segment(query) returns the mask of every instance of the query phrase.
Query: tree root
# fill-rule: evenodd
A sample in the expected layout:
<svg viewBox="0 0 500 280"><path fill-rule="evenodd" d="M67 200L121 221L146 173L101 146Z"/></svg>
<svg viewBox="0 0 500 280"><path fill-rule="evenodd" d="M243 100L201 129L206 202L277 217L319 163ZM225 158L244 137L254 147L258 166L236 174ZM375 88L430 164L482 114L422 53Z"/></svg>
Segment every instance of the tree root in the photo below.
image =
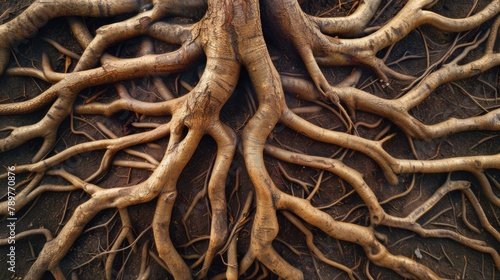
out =
<svg viewBox="0 0 500 280"><path fill-rule="evenodd" d="M463 90L483 113L433 122L419 119L416 112L445 85L499 71L500 57L498 51L499 1L484 1L481 9L465 18L449 18L428 9L436 3L430 0L410 0L387 23L377 27L369 26L376 18L381 1L360 1L353 14L340 17L320 17L306 14L296 0L245 1L205 0L101 1L46 1L38 0L14 19L0 26L0 74L32 77L52 85L38 95L17 101L7 96L0 105L1 118L46 110L45 115L35 124L1 127L0 152L23 150L35 137L44 140L30 163L1 163L11 167L0 178L12 183L17 176L27 176L24 181L9 189L0 203L0 216L10 216L13 195L17 211L27 207L43 193L79 191L86 195L85 201L73 209L59 232L43 229L27 229L16 234L18 239L44 234L46 242L26 275L25 279L41 279L48 270L58 280L73 272L61 265L88 225L106 209L116 208L118 213L104 224L107 235L110 221L122 221L113 242L106 241L104 249L77 269L104 256L104 278L111 279L118 262L118 252L129 249L140 258L139 279L154 277L154 269L163 269L175 279L231 279L271 272L286 280L312 277L281 254L273 243L283 231L280 214L305 236L305 242L317 270L324 264L343 271L351 279L371 278L369 263L386 268L408 279L439 279L443 272L425 262L395 251L385 244L390 237L383 229L405 230L426 239L448 239L455 244L491 257L494 267L500 268L500 233L490 220L500 206L497 180L493 174L500 169L500 154L472 153L440 155L441 145L423 160L418 157L413 139L431 141L472 131L486 132L471 149L494 140L500 128L500 110L498 106L498 81L484 81L482 98ZM73 69L66 64L63 73L50 63L51 55L41 53L41 69L23 66L9 67L10 50L55 17L68 17L68 24L83 53L68 49L49 38L44 39L64 55L78 61ZM449 33L476 30L474 35L456 36L456 41L446 49L446 56L435 62L422 30L418 32L424 42L425 54L408 54L393 63L385 63L395 45L424 23ZM214 140L216 151L212 166L206 172L205 187L186 209L184 218L178 219L182 197L192 197L192 188L183 178L206 136ZM308 78L279 73L264 38L264 33L290 45L304 64ZM407 85L392 99L384 90L373 93L358 84L363 73L356 69L340 83L332 83L323 66L359 66L367 68L384 83L378 88L394 91L392 80ZM367 258L350 267L320 250L315 230L335 239L355 244L363 249ZM381 200L381 188L391 188L382 178L375 180L360 170L364 163L351 167L352 159L360 155L375 163L389 184L397 186L405 174L414 174L408 190ZM390 207L408 201L418 174L448 174L448 178L437 187L425 185L426 192L417 198L418 205L406 204L403 213L391 214ZM209 222L206 232L193 238L186 223L197 203L206 194ZM247 87L249 108L242 121L232 119L230 103L239 103L237 84L243 67L253 88ZM138 223L130 213L133 206L153 202L155 209L149 220L139 222L146 230L134 239L134 230ZM87 167L85 175L63 167L71 158L101 152L95 165ZM390 68L411 58L425 60L425 68L410 74ZM411 148L410 158L390 147L397 134L389 131L393 123ZM133 42L138 37L136 57L122 58L119 51L112 55L108 51L123 42ZM82 19L70 16L95 17L113 17L119 15L119 20L91 30ZM116 89L117 96L110 100L105 89L80 103L84 90L102 85ZM457 215L454 204L442 211L439 207L445 197L452 199L456 193L462 194L462 213ZM313 182L305 175L293 175L294 169L284 163L319 170ZM72 120L68 132L79 136L72 146L62 137L60 131L68 117ZM455 223L452 227L429 223L451 209ZM119 135L109 123L124 110L129 114L123 119L125 131ZM239 151L249 179L241 190L237 151ZM187 242L180 242L176 230L179 219L185 227ZM128 169L126 184L113 180L124 166ZM292 185L288 190L280 184L270 165ZM147 144L164 150L161 158L148 153ZM340 182L338 197L328 192L331 181ZM343 202L342 220L334 218L332 209L339 207L338 202ZM163 75L181 73L173 83L176 87L174 94L170 89L171 81ZM146 169L147 179L132 178L138 169ZM74 127L73 119L90 125L88 130ZM319 150L312 143L335 148L334 152ZM459 230L456 219L460 214L466 231ZM153 244L142 240L151 228ZM188 72L204 57L204 67ZM120 266L120 274L127 270L128 257ZM233 178L236 182L232 191L225 188ZM316 107L304 109L304 102L313 102ZM368 122L361 111L375 115ZM91 122L80 115L97 115ZM473 209L475 222L470 224L471 213L465 210ZM11 244L2 235L0 246ZM214 270L220 263L220 255L225 270ZM459 270L463 275L468 269L466 262ZM435 215L427 222L422 222L427 214ZM247 196L242 207L238 198ZM111 187L102 181L112 179ZM351 205L349 199L362 199ZM385 49L386 57L377 57ZM289 248L297 246L284 241ZM255 273L246 272L256 266Z"/></svg>

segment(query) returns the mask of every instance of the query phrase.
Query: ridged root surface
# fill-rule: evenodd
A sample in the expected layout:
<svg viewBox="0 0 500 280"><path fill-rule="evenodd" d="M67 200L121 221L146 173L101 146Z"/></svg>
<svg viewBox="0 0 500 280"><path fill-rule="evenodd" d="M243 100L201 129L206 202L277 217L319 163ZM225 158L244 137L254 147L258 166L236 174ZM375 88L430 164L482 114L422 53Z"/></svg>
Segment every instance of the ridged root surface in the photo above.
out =
<svg viewBox="0 0 500 280"><path fill-rule="evenodd" d="M45 279L49 273L56 279L84 277L90 265L106 279L122 278L153 279L158 277L231 279L267 277L268 272L286 279L332 278L339 273L351 279L374 279L374 273L413 279L433 279L461 277L494 278L500 268L499 197L499 152L500 109L498 97L500 1L477 1L462 9L463 18L440 14L448 4L427 0L412 0L394 5L377 0L339 4L318 17L307 8L322 6L316 2L289 0L191 0L115 1L93 0L37 1L0 25L0 83L7 85L0 90L1 162L7 169L1 176L5 191L0 206L3 223L19 217L15 240L19 249L36 235L44 234L46 241L34 250L33 263L17 253L17 274L29 279ZM50 51L25 64L17 58L23 51L22 41L37 40L46 23L66 20L73 47L65 47L52 38L41 38ZM59 225L31 229L35 208L52 193L67 193L67 205L58 205L60 213L42 213L60 217ZM41 84L39 92L25 94L8 90L22 79L17 76L29 76L32 84ZM444 100L456 108L442 112L442 103L431 118L419 112ZM9 251L13 236L2 233L0 244ZM467 79L481 84L480 95L462 82ZM464 138L482 136L475 144L463 144ZM464 257L452 255L449 246L459 247ZM455 141L470 150L450 150ZM433 36L451 37L446 43L435 42ZM420 241L405 246L405 240L412 237ZM482 259L466 260L470 251ZM435 144L433 157L424 146ZM455 98L456 104L441 96L448 94ZM12 6L1 17L12 17ZM294 54L298 61L287 59Z"/></svg>

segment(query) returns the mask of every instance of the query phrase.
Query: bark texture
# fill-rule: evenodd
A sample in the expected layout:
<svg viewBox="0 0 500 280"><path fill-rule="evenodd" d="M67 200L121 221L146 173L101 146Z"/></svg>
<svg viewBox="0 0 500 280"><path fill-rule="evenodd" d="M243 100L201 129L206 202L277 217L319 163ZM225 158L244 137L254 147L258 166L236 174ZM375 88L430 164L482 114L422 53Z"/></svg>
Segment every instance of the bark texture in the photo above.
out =
<svg viewBox="0 0 500 280"><path fill-rule="evenodd" d="M458 19L435 13L436 0L395 1L401 6L386 14L393 1L369 0L351 2L349 11L341 15L316 16L306 12L308 1L286 0L189 0L117 1L89 0L37 1L0 26L0 73L4 82L25 75L48 86L36 94L17 99L4 92L0 110L1 119L0 151L7 155L37 143L30 162L1 162L7 166L15 166L15 175L8 169L0 175L4 183L23 178L0 202L0 215L9 217L11 193L15 192L16 212L26 211L42 193L79 191L84 197L73 210L63 214L64 223L56 230L27 229L17 233L19 239L44 233L47 242L39 250L24 279L43 279L49 271L57 280L76 276L87 263L102 262L102 278L111 279L131 272L137 279L149 279L153 269L161 270L176 279L235 279L271 273L285 279L309 279L328 267L350 279L373 279L369 266L387 268L379 272L411 279L435 279L455 277L417 254L397 252L389 245L401 239L391 234L392 229L430 240L444 240L481 254L491 278L500 268L498 217L500 203L498 178L500 167L499 141L500 113L498 96L500 1L475 1L464 10L469 13ZM42 39L60 52L66 67L53 70L56 57L42 54L35 66L19 65L15 49L46 24L65 17L79 51L71 50L46 37ZM442 89L460 92L480 110L460 118L451 117L429 122L418 117L418 110ZM438 155L425 159L420 156L413 143L431 143L473 131L486 134L477 144L491 143L489 153L459 152L455 155ZM100 226L114 237L87 261L69 269L64 260L77 249L78 239ZM182 179L208 136L216 146L212 161L204 167L202 190ZM312 273L277 249L280 231L293 228L303 238L301 244L287 245L288 250L302 254L314 263L317 273ZM356 263L345 263L314 239L328 238L342 242L356 245L364 254ZM436 210L440 204L457 197L462 201L459 212L451 201L453 224L430 223L445 212ZM442 174L434 185L421 187L417 205L408 202L419 192L413 188L419 174ZM99 163L85 171L65 168L72 159L86 156ZM139 226L129 213L142 205L155 205L146 216L147 226ZM380 181L373 181L363 166L349 159L354 154L377 166ZM390 53L413 35L421 52ZM482 81L482 96L475 95L457 82L472 78ZM94 225L109 208L117 210L110 221L120 224L119 230L108 229L108 223ZM27 115L42 112L35 123L7 124L11 116ZM208 219L206 234L189 231L190 215L197 221ZM123 132L103 122L128 111ZM466 263L453 265L444 247L437 263L447 258L456 271L476 275ZM192 86L181 78L168 78L194 70L199 75ZM409 204L402 212L389 211L392 200ZM126 185L113 180L119 170L128 170ZM78 141L67 142L62 128L69 125L72 136L79 136ZM359 206L340 207L351 195L359 198ZM438 44L430 34L453 37L450 43ZM391 149L396 140L404 142L409 154ZM126 267L130 257L141 261L137 270ZM195 214L200 201L206 201L205 215ZM302 168L315 173L313 177L294 175ZM302 72L286 71L286 63L295 63ZM296 55L297 61L289 62L274 46L289 55ZM322 150L304 147L306 142L321 143ZM245 121L236 122L237 111L245 113ZM135 83L147 84L139 95ZM180 208L180 200L189 200L189 207ZM467 210L475 216L472 225L467 219ZM327 116L328 122L315 121L317 116ZM367 219L351 218L356 211ZM74 127L86 123L85 133ZM183 234L186 244L179 244L179 236ZM363 119L380 120L373 125ZM242 192L239 185L252 187ZM147 176L134 177L136 171ZM9 238L0 239L7 246ZM181 223L186 232L179 233ZM228 114L228 108L239 108ZM383 122L389 129L378 127ZM195 194L188 198L180 194Z"/></svg>

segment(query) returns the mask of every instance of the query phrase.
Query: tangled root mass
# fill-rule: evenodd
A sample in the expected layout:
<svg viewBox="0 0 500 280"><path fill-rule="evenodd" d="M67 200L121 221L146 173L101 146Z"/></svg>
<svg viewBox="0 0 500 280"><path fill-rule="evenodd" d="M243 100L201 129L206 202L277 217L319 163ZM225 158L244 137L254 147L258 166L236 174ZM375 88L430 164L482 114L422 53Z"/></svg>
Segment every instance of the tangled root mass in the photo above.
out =
<svg viewBox="0 0 500 280"><path fill-rule="evenodd" d="M0 94L0 150L5 170L1 175L3 187L15 181L13 188L4 187L0 210L4 223L14 216L19 217L16 235L18 247L44 236L43 246L32 248L33 260L17 254L17 274L31 280L52 276L56 279L84 277L91 266L105 278L239 279L265 277L269 274L288 279L334 278L373 279L377 274L416 279L468 277L494 278L499 272L499 148L500 112L498 96L500 1L471 1L467 4L430 0L386 1L377 0L327 4L310 1L278 0L169 0L135 1L76 0L48 1L37 0L20 12L8 5L0 19L0 82L6 85ZM60 224L39 226L31 218L53 194L67 194L66 204L53 208ZM64 24L72 38L58 43L62 35L43 37L38 33L55 21ZM27 64L23 45L37 40L51 51L38 54ZM14 88L14 83L39 85L38 92ZM0 244L9 251L9 237L2 233ZM446 14L448 4L460 6L452 16ZM463 255L453 253L449 246L459 247ZM31 155L29 160L16 157L16 153ZM320 6L327 12L314 14Z"/></svg>

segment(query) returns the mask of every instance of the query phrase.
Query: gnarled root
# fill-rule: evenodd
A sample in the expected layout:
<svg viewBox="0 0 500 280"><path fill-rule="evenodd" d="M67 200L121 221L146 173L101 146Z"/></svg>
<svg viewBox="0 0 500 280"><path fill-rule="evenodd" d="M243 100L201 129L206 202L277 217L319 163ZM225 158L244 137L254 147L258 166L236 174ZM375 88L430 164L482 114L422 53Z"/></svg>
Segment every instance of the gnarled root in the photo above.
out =
<svg viewBox="0 0 500 280"><path fill-rule="evenodd" d="M303 267L298 267L272 243L288 228L298 230L309 253L291 250L301 256L306 255L346 274L351 279L369 278L368 262L385 268L406 278L429 279L452 276L435 268L431 262L387 246L384 230L399 230L426 239L445 240L491 259L489 268L500 267L500 233L494 223L500 203L496 173L500 168L497 133L500 129L500 110L498 106L498 39L500 1L483 2L480 9L471 8L467 18L451 19L429 10L435 0L409 0L385 25L370 26L387 7L380 8L381 0L358 1L351 15L320 17L306 14L295 0L191 0L115 1L91 0L37 1L12 21L0 25L0 75L28 76L53 85L24 99L0 98L0 118L46 110L43 118L25 126L1 126L0 152L24 150L35 137L44 140L30 162L1 162L9 167L0 179L7 180L8 192L0 203L1 216L14 216L12 205L15 197L16 211L26 211L42 193L79 191L87 196L86 201L64 212L61 231L25 228L16 234L19 240L43 233L47 240L27 274L25 279L41 279L47 270L60 280L72 269L62 265L81 235L100 226L116 238L104 246L97 243L99 252L76 268L103 258L104 278L111 279L117 264L126 271L128 258L118 261L121 251L142 249L139 278L157 277L154 268L177 279L240 278L255 264L266 276L269 270L284 279L302 279L311 277ZM19 65L7 69L12 47L38 30L49 19L65 16L108 17L120 15L119 20L90 30L81 18L68 17L69 28L83 51L81 56L49 39L43 39L64 54L65 67L51 66L51 55L41 54L41 69ZM452 45L430 47L425 32L418 29L426 55L406 54L399 61L411 58L425 60L426 68L415 71L395 70L386 60L395 45L424 23L447 32L468 32L480 26L476 34L460 33ZM457 114L462 118L423 119L415 113L447 85L451 94L456 86L481 113ZM308 79L289 72L270 55L263 33L269 31L269 37L289 44L303 62ZM324 251L320 244L322 235L361 247L366 258L352 260L368 268L365 272ZM212 165L202 173L205 178L204 190L193 196L195 180L187 183L184 174L205 162L195 157L207 136L215 142ZM364 74L358 69L343 81L334 81L322 67L362 65L377 76L372 88L360 83ZM412 204L407 202L416 196L413 187L396 194L406 173L416 178L417 174L444 174L426 187ZM482 138L468 149L440 152L441 144L458 134L479 130ZM412 140L441 141L432 157L420 159ZM142 232L134 239L137 220L132 218L132 208L154 203L152 215L140 214ZM482 97L471 94L457 83L465 78L481 83ZM119 210L105 224L85 229L111 207ZM72 158L89 155L84 171L65 167ZM208 223L196 227L206 232L189 233L188 216L201 221L200 216L208 217ZM244 84L247 95L242 96L237 86L242 66L252 85ZM103 84L116 91L112 99L104 89L89 97L83 96ZM451 223L430 223L451 208ZM425 222L427 214L436 213L449 197L451 206ZM206 215L196 214L199 201L206 198ZM455 195L462 197L462 212L455 211ZM356 222L346 220L354 211L364 218ZM400 90L391 87L390 78L407 87ZM127 52L110 54L110 49L127 46ZM173 232L181 221L187 236ZM68 118L70 122L68 133L60 131ZM240 177L238 164L244 164L247 172ZM138 36L140 43L120 46ZM204 57L203 67L188 72ZM119 231L107 225L121 220ZM287 181L280 183L275 171L283 174ZM1 236L0 245L7 245L11 239ZM393 147L398 133L406 136ZM443 57L434 61L441 48L445 48ZM319 170L319 176L309 176L312 170ZM84 123L87 128L76 128L75 123ZM239 197L248 197L242 207ZM225 187L236 180L231 191ZM191 202L183 216L185 202ZM134 177L139 171L147 177ZM69 132L75 139L65 140ZM249 109L241 105L244 98ZM241 113L242 120L232 118Z"/></svg>

